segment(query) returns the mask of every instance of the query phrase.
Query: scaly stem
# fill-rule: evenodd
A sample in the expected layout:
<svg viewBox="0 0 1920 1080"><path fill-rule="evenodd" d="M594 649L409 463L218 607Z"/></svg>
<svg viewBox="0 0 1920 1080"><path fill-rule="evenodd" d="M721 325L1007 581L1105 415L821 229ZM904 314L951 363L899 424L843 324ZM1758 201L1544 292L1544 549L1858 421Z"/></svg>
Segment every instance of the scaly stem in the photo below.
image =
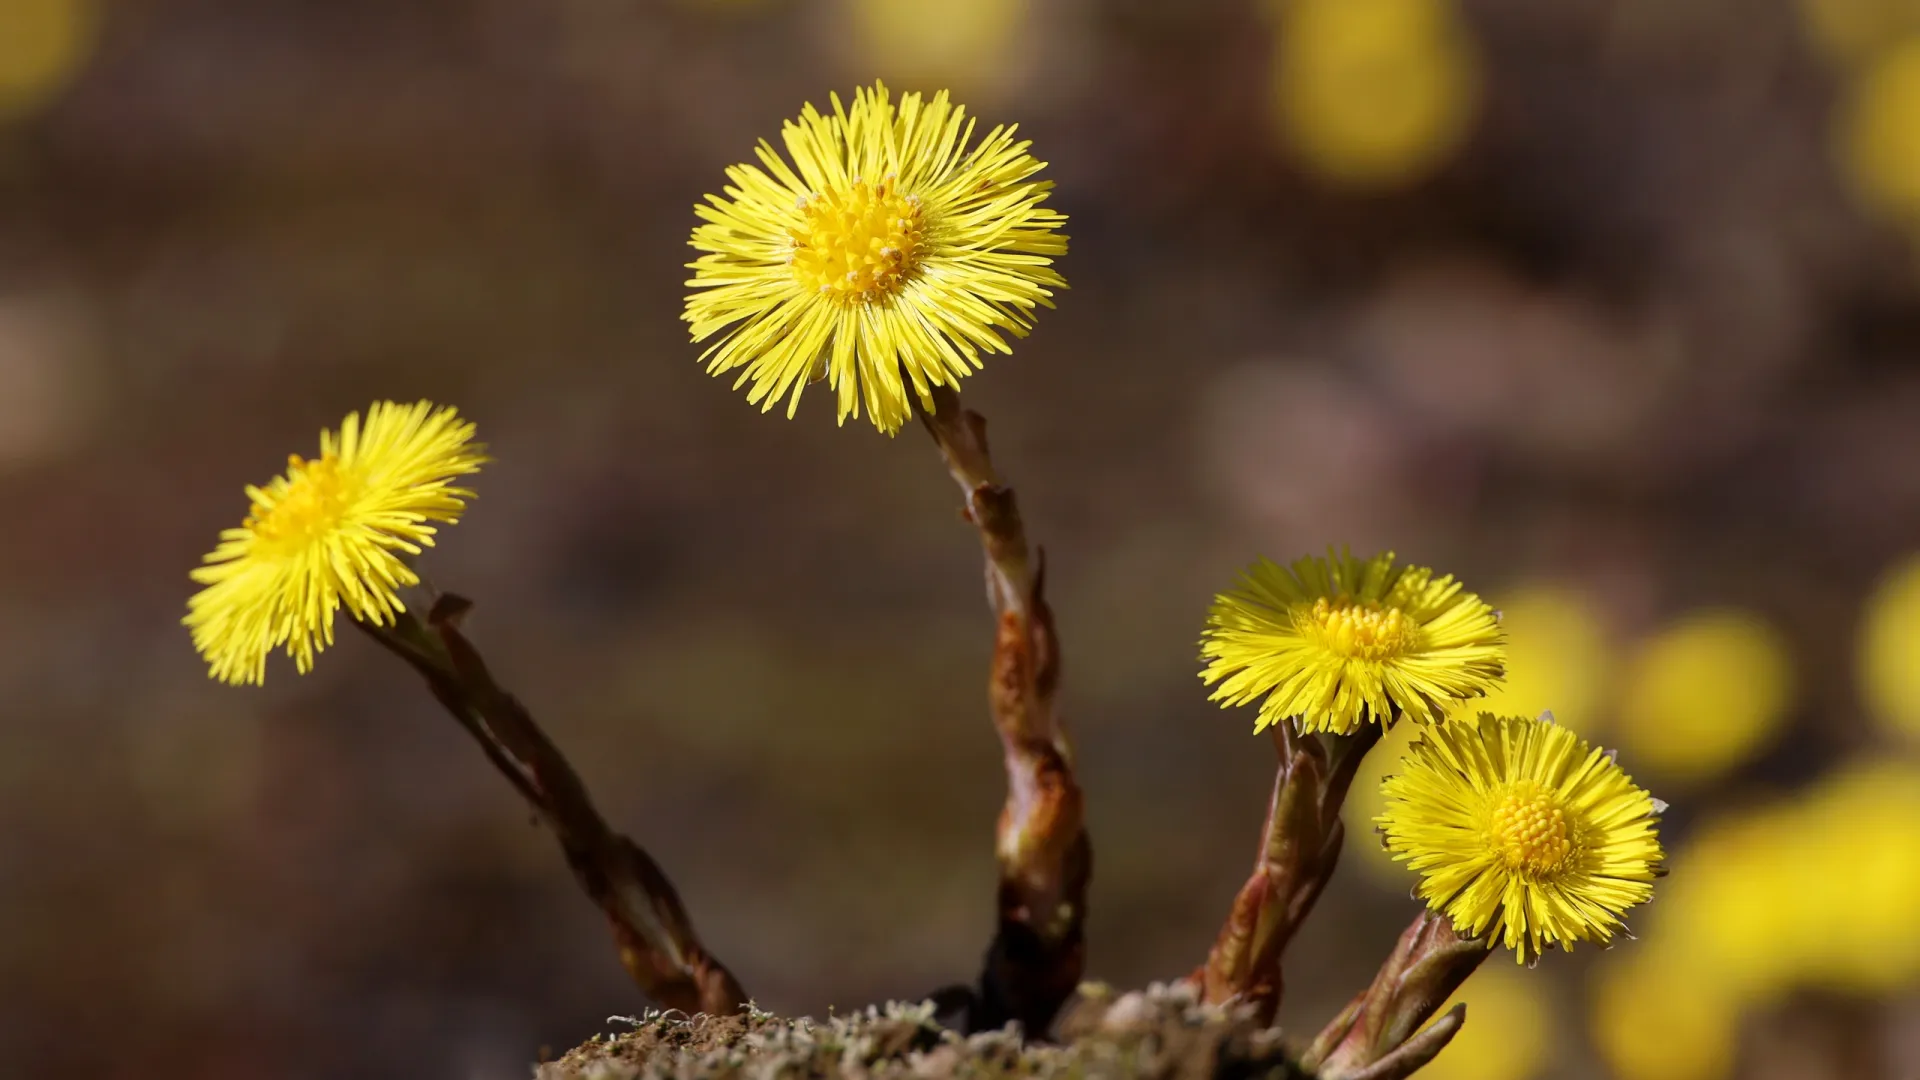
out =
<svg viewBox="0 0 1920 1080"><path fill-rule="evenodd" d="M734 977L699 941L677 892L655 861L639 846L610 828L594 805L578 775L521 704L495 683L478 653L456 627L471 603L457 596L444 595L437 599L425 623L403 612L392 627L355 623L422 675L434 695L552 831L584 892L609 918L623 964L642 990L663 1007L694 1013L727 1014L742 1011L748 998Z"/></svg>
<svg viewBox="0 0 1920 1080"><path fill-rule="evenodd" d="M1380 737L1380 725L1368 722L1348 735L1302 735L1290 720L1269 727L1278 757L1276 780L1254 869L1238 894L1204 966L1193 975L1208 1003L1245 1002L1253 1004L1262 1020L1271 1022L1284 990L1281 963L1286 948L1336 869L1344 834L1339 812L1359 762Z"/></svg>
<svg viewBox="0 0 1920 1080"><path fill-rule="evenodd" d="M1398 1063L1416 1069L1445 1047L1464 1014L1450 1026L1438 1021L1424 1032L1420 1029L1491 953L1486 940L1460 938L1446 915L1424 909L1403 934L1368 989L1318 1035L1301 1063L1326 1080L1349 1080L1381 1074Z"/></svg>
<svg viewBox="0 0 1920 1080"><path fill-rule="evenodd" d="M984 550L988 598L997 621L988 692L990 711L1003 746L1009 792L997 825L998 923L982 977L975 1028L994 1028L1014 1019L1030 1034L1041 1034L1078 984L1084 969L1085 899L1091 872L1091 850L1083 820L1083 797L1073 771L1071 743L1054 710L1060 658L1051 613L1044 599L1044 558L1031 559L1013 491L999 482L988 452L983 417L962 407L952 388L935 387L932 409L919 412L965 498L964 517L977 527Z"/></svg>

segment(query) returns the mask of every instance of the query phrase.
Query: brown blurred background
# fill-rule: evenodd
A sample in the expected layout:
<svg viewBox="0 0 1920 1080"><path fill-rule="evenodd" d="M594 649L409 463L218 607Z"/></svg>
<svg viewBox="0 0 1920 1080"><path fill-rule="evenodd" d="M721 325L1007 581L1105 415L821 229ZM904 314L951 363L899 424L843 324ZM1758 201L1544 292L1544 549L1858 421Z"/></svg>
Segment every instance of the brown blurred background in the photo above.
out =
<svg viewBox="0 0 1920 1080"><path fill-rule="evenodd" d="M1027 342L965 385L1047 553L1096 852L1090 973L1124 986L1182 974L1199 961L1250 859L1272 764L1250 714L1208 705L1194 654L1208 600L1251 558L1391 547L1517 609L1515 673L1571 723L1622 744L1622 763L1674 804L1667 835L1901 743L1900 609L1879 713L1862 703L1860 626L1887 569L1920 545L1920 231L1920 11L1899 0L819 0L0 0L0 1071L10 1076L509 1078L643 1006L549 839L405 670L350 633L304 678L276 658L264 690L212 684L181 626L190 567L246 509L242 493L370 399L429 397L471 414L495 454L469 515L422 564L432 583L477 599L470 633L579 765L609 814L672 873L706 937L767 1009L817 1016L971 977L992 924L991 831L1003 784L982 697L988 633L975 538L925 437L835 426L818 390L790 423L702 372L679 318L692 204L803 104L884 75L902 90L949 87L987 122L1019 121L1071 218L1070 290ZM1914 1074L1912 995L1901 981L1743 1008L1743 1075ZM1295 950L1285 1019L1310 1031L1361 985L1412 911L1411 878L1358 853ZM1593 954L1497 973L1523 1060L1479 1066L1479 1077L1658 1077L1591 1023ZM1705 763L1668 736L1727 701L1688 710L1687 686L1763 689ZM1656 654L1703 609L1735 628L1692 653Z"/></svg>

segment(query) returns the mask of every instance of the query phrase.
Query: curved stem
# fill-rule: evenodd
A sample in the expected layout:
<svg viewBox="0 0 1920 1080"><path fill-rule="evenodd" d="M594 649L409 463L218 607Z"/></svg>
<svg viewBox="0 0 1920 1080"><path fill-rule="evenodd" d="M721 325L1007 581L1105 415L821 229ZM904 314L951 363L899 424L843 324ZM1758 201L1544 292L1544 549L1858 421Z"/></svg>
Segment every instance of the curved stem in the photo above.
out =
<svg viewBox="0 0 1920 1080"><path fill-rule="evenodd" d="M403 612L392 627L355 623L423 676L434 695L553 832L580 886L608 917L624 965L643 991L665 1008L720 1014L741 1012L748 999L731 972L701 944L676 890L655 861L638 845L612 829L597 810L577 773L521 704L496 684L476 650L456 626L471 604L458 596L443 595L436 601L425 623Z"/></svg>

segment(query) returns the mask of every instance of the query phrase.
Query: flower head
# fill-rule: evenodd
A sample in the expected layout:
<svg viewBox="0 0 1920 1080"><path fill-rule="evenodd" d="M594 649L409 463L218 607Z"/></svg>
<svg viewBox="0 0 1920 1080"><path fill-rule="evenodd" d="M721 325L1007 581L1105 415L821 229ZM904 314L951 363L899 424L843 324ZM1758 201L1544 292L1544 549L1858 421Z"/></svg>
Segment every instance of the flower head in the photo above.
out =
<svg viewBox="0 0 1920 1080"><path fill-rule="evenodd" d="M1303 731L1349 732L1366 721L1390 721L1396 714L1422 722L1440 721L1458 701L1484 694L1504 675L1504 640L1492 608L1449 576L1435 578L1428 568L1395 565L1392 552L1361 561L1344 554L1304 558L1285 568L1263 559L1242 575L1241 588L1216 597L1202 642L1203 681L1218 685L1211 698L1233 707L1264 695L1255 730L1295 717Z"/></svg>
<svg viewBox="0 0 1920 1080"><path fill-rule="evenodd" d="M1010 127L996 127L969 150L975 122L942 91L926 102L914 92L893 103L884 84L857 91L850 109L834 94L830 116L809 105L782 130L791 165L763 139L756 150L760 164L729 167L724 197L709 195L689 244L699 251L684 314L695 343L720 335L702 356L712 374L741 369L735 387L750 384L748 400L769 410L785 396L791 418L806 384L824 377L837 394L840 422L862 410L881 431L895 433L912 412L907 386L930 409L930 387L953 384L980 366L979 351L1010 352L999 330L1024 337L1036 306L1050 306L1051 289L1066 287L1050 263L1066 251L1065 216L1041 205L1053 185L1030 179L1041 167Z"/></svg>
<svg viewBox="0 0 1920 1080"><path fill-rule="evenodd" d="M451 485L455 477L476 472L487 459L481 446L471 441L475 429L452 409L422 401L411 406L379 401L370 407L363 427L358 413L349 414L338 433L323 430L319 458L290 457L288 471L262 487L249 486L250 512L239 527L222 531L219 545L190 576L205 587L191 598L184 620L213 677L227 683L263 683L267 653L284 644L302 674L311 668L314 654L332 642L333 615L343 606L356 619L385 625L404 609L396 591L420 580L400 555L416 555L433 544L434 522L456 523L471 492Z"/></svg>
<svg viewBox="0 0 1920 1080"><path fill-rule="evenodd" d="M1657 836L1658 802L1634 783L1607 752L1591 746L1547 715L1535 720L1481 713L1476 720L1459 719L1426 729L1402 762L1401 771L1384 781L1387 808L1376 820L1389 851L1421 875L1418 894L1468 936L1488 935L1516 951L1519 961L1534 960L1547 946L1585 940L1610 941L1625 910L1648 899L1664 858Z"/></svg>

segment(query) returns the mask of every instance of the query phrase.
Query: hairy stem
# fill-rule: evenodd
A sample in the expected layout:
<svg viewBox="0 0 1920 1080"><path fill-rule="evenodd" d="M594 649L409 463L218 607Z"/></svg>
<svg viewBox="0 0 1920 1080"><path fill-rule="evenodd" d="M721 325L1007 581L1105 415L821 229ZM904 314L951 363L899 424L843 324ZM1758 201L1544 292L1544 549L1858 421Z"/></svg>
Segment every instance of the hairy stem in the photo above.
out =
<svg viewBox="0 0 1920 1080"><path fill-rule="evenodd" d="M962 407L952 388L935 387L932 408L919 414L965 497L963 516L977 528L984 549L987 592L997 622L988 690L990 712L1003 746L1009 792L997 826L998 924L981 982L979 1012L971 1026L990 1029L1015 1019L1030 1033L1042 1033L1081 979L1085 961L1084 926L1086 894L1091 872L1091 848L1084 826L1082 793L1074 774L1070 741L1054 710L1060 657L1051 614L1044 598L1044 558L1031 558L1013 491L1000 482L989 457L983 417Z"/></svg>
<svg viewBox="0 0 1920 1080"><path fill-rule="evenodd" d="M609 919L622 962L641 989L663 1007L694 1013L728 1014L742 1011L748 998L731 973L701 945L677 892L655 861L637 844L612 829L597 810L579 776L522 705L495 682L476 650L456 626L471 604L458 596L444 595L437 599L425 623L403 612L392 627L355 623L422 675L434 695L553 833L580 886Z"/></svg>

